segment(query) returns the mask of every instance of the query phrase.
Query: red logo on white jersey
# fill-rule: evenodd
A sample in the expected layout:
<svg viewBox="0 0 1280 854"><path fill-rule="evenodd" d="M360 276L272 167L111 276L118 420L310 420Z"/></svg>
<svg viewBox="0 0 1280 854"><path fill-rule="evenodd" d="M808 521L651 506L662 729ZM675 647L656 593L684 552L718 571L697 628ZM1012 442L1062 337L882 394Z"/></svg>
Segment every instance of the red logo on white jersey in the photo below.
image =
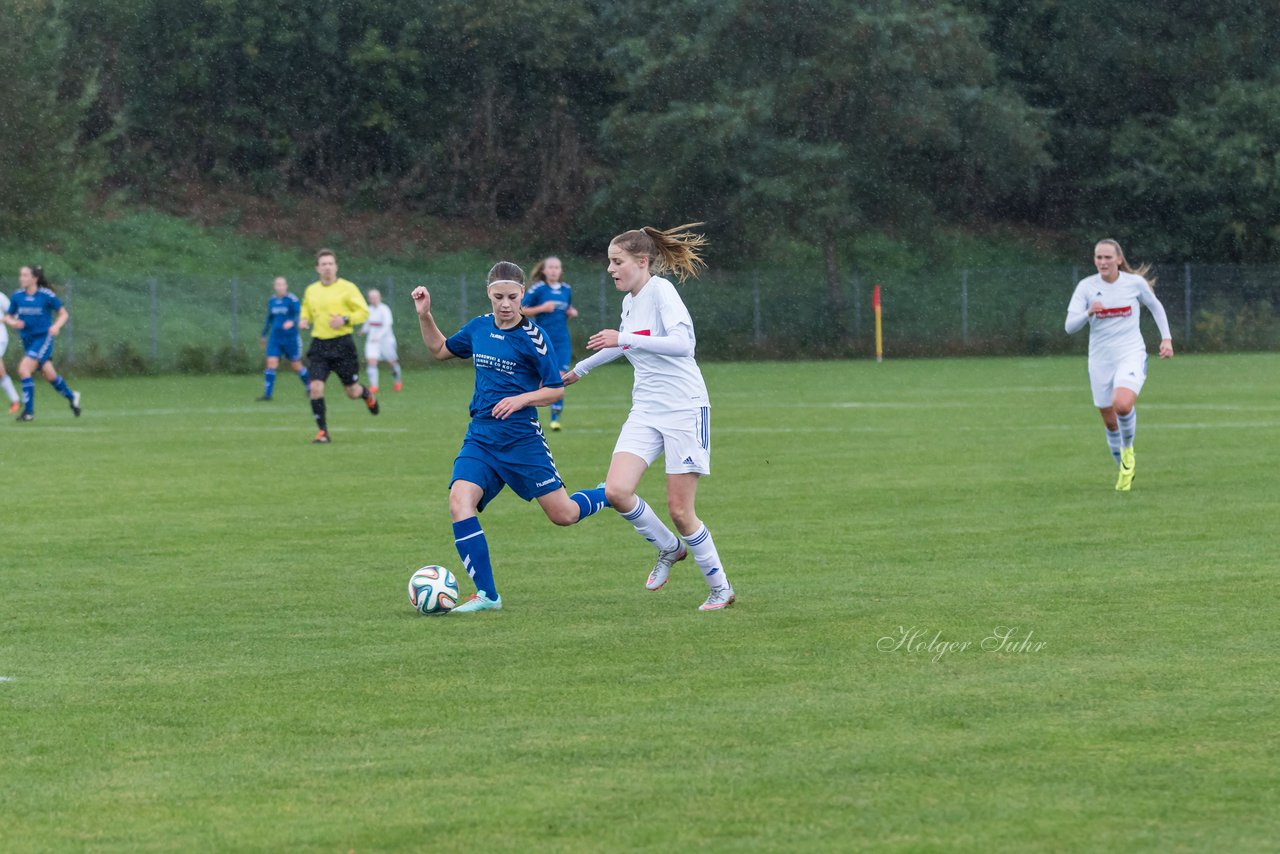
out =
<svg viewBox="0 0 1280 854"><path fill-rule="evenodd" d="M1124 307L1105 308L1095 313L1095 317L1102 318L1128 317L1132 315L1132 306L1122 306Z"/></svg>

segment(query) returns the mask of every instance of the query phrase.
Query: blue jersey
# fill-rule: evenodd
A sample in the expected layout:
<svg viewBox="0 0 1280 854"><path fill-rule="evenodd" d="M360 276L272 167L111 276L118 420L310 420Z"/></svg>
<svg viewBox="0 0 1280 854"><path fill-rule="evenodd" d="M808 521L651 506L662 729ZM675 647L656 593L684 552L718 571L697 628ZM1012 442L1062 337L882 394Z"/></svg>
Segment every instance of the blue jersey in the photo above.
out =
<svg viewBox="0 0 1280 854"><path fill-rule="evenodd" d="M511 329L498 329L493 314L475 317L445 342L448 350L458 358L471 358L475 366L475 390L469 407L472 420L470 434L481 433L490 438L522 436L537 431L538 414L535 407L527 407L511 414L504 420L495 419L492 414L493 407L504 398L537 390L542 387L562 387L563 383L553 348L539 327L527 319Z"/></svg>
<svg viewBox="0 0 1280 854"><path fill-rule="evenodd" d="M63 303L52 290L41 286L32 294L21 288L12 295L7 313L23 321L25 325L20 331L22 340L26 342L46 337L52 324L58 313L63 307Z"/></svg>
<svg viewBox="0 0 1280 854"><path fill-rule="evenodd" d="M560 351L559 357L566 360L569 356L568 343L570 339L567 321L568 317L567 312L572 303L572 289L570 285L562 283L550 285L545 282L537 282L528 292L521 303L525 308L551 304L555 307L552 311L535 315L537 324L542 327Z"/></svg>
<svg viewBox="0 0 1280 854"><path fill-rule="evenodd" d="M284 337L298 334L298 323L300 315L301 303L298 297L291 293L286 293L284 297L274 296L269 300L267 316L262 330L261 337L276 336ZM293 326L289 329L283 329L284 323L292 320Z"/></svg>

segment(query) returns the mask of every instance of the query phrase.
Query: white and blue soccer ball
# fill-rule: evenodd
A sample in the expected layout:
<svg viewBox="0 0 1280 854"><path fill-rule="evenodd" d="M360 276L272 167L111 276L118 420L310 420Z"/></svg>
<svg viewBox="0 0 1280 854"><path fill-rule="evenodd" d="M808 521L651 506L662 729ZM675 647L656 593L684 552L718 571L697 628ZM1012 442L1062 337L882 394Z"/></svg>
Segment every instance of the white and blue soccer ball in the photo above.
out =
<svg viewBox="0 0 1280 854"><path fill-rule="evenodd" d="M414 572L408 583L408 596L413 607L421 613L427 615L435 615L444 614L455 607L459 598L459 589L456 577L446 568L436 565L427 565Z"/></svg>

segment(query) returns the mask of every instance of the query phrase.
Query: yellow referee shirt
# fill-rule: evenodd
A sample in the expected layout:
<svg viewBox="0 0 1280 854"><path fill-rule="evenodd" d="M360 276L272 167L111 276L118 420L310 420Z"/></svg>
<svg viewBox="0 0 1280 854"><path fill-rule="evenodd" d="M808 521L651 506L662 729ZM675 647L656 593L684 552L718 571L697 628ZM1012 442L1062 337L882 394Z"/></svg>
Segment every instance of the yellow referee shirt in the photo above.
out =
<svg viewBox="0 0 1280 854"><path fill-rule="evenodd" d="M337 278L330 286L317 281L305 288L300 317L310 324L312 338L330 339L353 334L353 327L363 323L369 318L369 309L365 298L356 286L348 280ZM336 330L330 326L330 319L335 316L345 316L348 320Z"/></svg>

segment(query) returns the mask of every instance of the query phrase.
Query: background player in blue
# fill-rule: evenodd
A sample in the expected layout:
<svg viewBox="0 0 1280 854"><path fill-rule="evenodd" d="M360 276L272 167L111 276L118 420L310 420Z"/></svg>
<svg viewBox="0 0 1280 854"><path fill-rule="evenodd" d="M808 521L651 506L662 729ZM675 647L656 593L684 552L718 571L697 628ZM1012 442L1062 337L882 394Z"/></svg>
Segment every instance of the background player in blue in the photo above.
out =
<svg viewBox="0 0 1280 854"><path fill-rule="evenodd" d="M564 390L558 366L542 330L521 315L520 306L524 291L524 273L512 262L499 262L488 272L487 291L494 313L475 318L447 340L432 317L429 291L421 286L412 292L424 342L435 359L472 358L475 368L475 387L469 410L472 418L453 468L449 501L456 547L465 569L477 587L477 593L450 613L501 609L503 603L494 583L487 540L476 515L507 485L524 500L536 499L550 520L558 525L571 525L607 506L603 487L567 494L538 421L536 407L561 399Z"/></svg>
<svg viewBox="0 0 1280 854"><path fill-rule="evenodd" d="M578 310L572 306L572 287L561 281L562 271L561 261L556 256L548 256L534 267L529 279L532 284L522 302L522 311L527 316L535 318L535 323L542 328L550 340L556 354L557 364L563 372L572 365L571 341L567 320L578 316ZM563 411L563 399L551 404L550 428L555 432L561 429L560 419Z"/></svg>
<svg viewBox="0 0 1280 854"><path fill-rule="evenodd" d="M18 416L18 421L30 421L34 419L34 375L37 368L61 395L67 398L73 413L78 417L81 413L79 393L69 388L52 363L55 339L69 319L69 314L59 298L50 288L41 267L31 265L21 267L19 275L20 288L11 296L9 308L2 318L6 325L20 331L24 355L19 364L18 372L21 379L23 410Z"/></svg>
<svg viewBox="0 0 1280 854"><path fill-rule="evenodd" d="M266 358L264 374L264 392L259 401L272 401L279 359L282 355L289 360L291 367L298 375L305 389L309 384L308 372L301 362L301 338L298 324L301 304L297 296L288 291L287 280L282 276L277 276L273 283L274 296L269 300L267 314L261 334L261 343L265 350Z"/></svg>

